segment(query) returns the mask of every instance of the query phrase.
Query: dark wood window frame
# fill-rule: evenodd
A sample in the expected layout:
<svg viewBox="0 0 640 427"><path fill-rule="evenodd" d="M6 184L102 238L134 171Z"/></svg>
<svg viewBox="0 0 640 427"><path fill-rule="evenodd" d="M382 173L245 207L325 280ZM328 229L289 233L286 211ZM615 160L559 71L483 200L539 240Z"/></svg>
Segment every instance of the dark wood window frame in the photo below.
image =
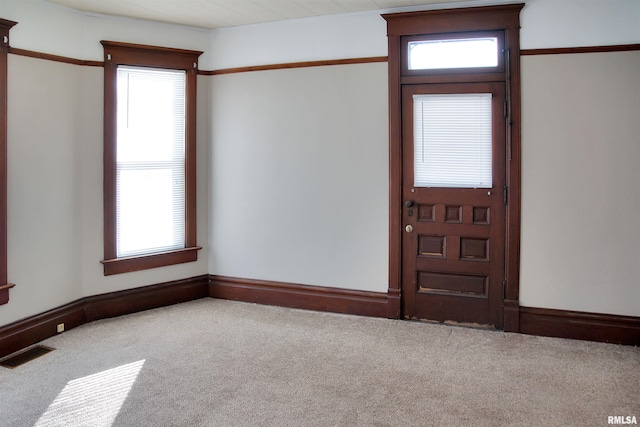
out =
<svg viewBox="0 0 640 427"><path fill-rule="evenodd" d="M104 238L104 276L196 261L198 251L202 248L196 245L196 87L198 58L203 52L109 41L103 41L104 53ZM117 258L116 217L116 152L117 140L116 99L117 67L120 65L161 68L186 71L186 124L185 147L185 248L170 251L123 258Z"/></svg>
<svg viewBox="0 0 640 427"><path fill-rule="evenodd" d="M408 84L447 83L495 80L506 82L509 117L507 125L507 194L508 200L506 216L506 282L504 290L504 331L519 331L519 304L521 177L521 119L519 15L524 3L507 5L387 14L382 16L387 22L389 58L389 76L390 200L388 317L399 318L401 313L402 260L401 256L402 228L402 173L403 167L402 144L402 86ZM494 75L481 69L451 72L433 72L409 72L404 64L407 40L436 35L482 32L504 31L505 70Z"/></svg>
<svg viewBox="0 0 640 427"><path fill-rule="evenodd" d="M8 303L9 299L9 290L16 285L8 283L7 246L7 195L8 191L7 186L7 171L8 167L7 156L7 106L8 72L7 59L9 47L9 30L18 23L0 18L0 305Z"/></svg>

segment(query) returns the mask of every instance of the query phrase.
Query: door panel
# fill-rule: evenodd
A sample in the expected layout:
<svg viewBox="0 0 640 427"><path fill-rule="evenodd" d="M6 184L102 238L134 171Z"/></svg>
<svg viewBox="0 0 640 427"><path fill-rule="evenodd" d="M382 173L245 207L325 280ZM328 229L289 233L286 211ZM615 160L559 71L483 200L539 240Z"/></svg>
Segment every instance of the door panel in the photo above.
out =
<svg viewBox="0 0 640 427"><path fill-rule="evenodd" d="M403 195L405 203L403 209L402 266L402 298L404 317L411 318L478 324L502 327L503 309L502 283L505 276L505 204L503 196L505 181L505 146L504 83L471 83L467 84L417 85L403 86ZM415 130L420 124L414 124L414 96L427 94L490 94L490 141L491 181L484 180L483 188L462 188L457 177L453 177L451 186L439 182L437 187L419 187L414 185ZM433 115L419 116L425 129L436 126L434 120L450 121L456 127L457 112L439 111ZM479 155L461 156L454 153L451 162L469 162ZM475 136L463 135L464 142L473 153ZM447 144L453 145L457 142L439 141L440 149L448 150ZM420 161L424 161L425 150L421 148ZM454 163L452 170L457 171Z"/></svg>

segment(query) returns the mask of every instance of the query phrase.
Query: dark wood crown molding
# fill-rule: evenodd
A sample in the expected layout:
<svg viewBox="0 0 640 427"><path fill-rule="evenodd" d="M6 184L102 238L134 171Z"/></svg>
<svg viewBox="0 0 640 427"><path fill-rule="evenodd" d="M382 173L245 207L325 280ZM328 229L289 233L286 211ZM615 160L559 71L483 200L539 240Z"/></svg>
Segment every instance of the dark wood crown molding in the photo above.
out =
<svg viewBox="0 0 640 427"><path fill-rule="evenodd" d="M454 32L512 29L520 29L519 16L520 11L525 5L524 3L491 6L444 9L399 13L383 14L382 16L387 22L387 35L394 36L421 35Z"/></svg>
<svg viewBox="0 0 640 427"><path fill-rule="evenodd" d="M138 66L148 66L164 68L171 68L187 70L197 69L198 58L204 52L192 50L162 47L158 46L127 43L103 40L99 43L103 44L104 50L105 64L118 64Z"/></svg>
<svg viewBox="0 0 640 427"><path fill-rule="evenodd" d="M0 34L9 36L8 35L8 31L14 26L18 24L18 22L0 18ZM3 34L1 33L7 30L7 34ZM3 43L9 44L8 39L5 43L3 40Z"/></svg>

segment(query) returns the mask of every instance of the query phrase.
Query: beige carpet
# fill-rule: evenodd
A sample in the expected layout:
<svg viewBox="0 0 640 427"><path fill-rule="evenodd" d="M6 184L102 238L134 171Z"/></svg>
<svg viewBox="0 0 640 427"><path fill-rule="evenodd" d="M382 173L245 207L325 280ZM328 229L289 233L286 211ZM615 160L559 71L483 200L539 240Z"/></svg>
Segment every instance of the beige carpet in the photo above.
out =
<svg viewBox="0 0 640 427"><path fill-rule="evenodd" d="M207 299L87 324L42 342L57 349L16 369L0 368L0 425L5 426L389 426L608 426L608 416L640 416L640 348L615 345L529 336L432 324L312 312Z"/></svg>

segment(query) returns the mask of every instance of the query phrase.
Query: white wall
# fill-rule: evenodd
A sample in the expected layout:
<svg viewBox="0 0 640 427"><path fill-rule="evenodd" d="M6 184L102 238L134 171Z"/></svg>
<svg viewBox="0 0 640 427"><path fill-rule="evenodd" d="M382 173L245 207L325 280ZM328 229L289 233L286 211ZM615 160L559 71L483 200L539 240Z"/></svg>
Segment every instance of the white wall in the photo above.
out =
<svg viewBox="0 0 640 427"><path fill-rule="evenodd" d="M215 76L212 81L211 239L212 245L210 271L218 275L387 292L388 202L388 148L386 63L296 69Z"/></svg>
<svg viewBox="0 0 640 427"><path fill-rule="evenodd" d="M80 155L81 141L77 136L78 125L76 115L80 98L75 84L82 79L82 68L70 65L54 63L44 65L39 60L9 56L8 129L8 280L19 285L10 291L10 303L0 307L0 321L4 323L60 306L81 297L80 266L81 248L79 244L81 219L79 190L80 186L79 172L82 159Z"/></svg>
<svg viewBox="0 0 640 427"><path fill-rule="evenodd" d="M527 306L568 309L640 316L640 223L637 218L640 208L640 51L626 52L540 56L524 57L522 66L523 128L522 245L521 303Z"/></svg>
<svg viewBox="0 0 640 427"><path fill-rule="evenodd" d="M210 69L218 69L258 65L333 59L383 56L387 55L386 21L377 13L360 13L311 18L211 30L210 62L205 65Z"/></svg>
<svg viewBox="0 0 640 427"><path fill-rule="evenodd" d="M632 44L640 42L640 2L636 0L526 0L526 6L521 13L521 49L532 49L572 47L627 44Z"/></svg>

